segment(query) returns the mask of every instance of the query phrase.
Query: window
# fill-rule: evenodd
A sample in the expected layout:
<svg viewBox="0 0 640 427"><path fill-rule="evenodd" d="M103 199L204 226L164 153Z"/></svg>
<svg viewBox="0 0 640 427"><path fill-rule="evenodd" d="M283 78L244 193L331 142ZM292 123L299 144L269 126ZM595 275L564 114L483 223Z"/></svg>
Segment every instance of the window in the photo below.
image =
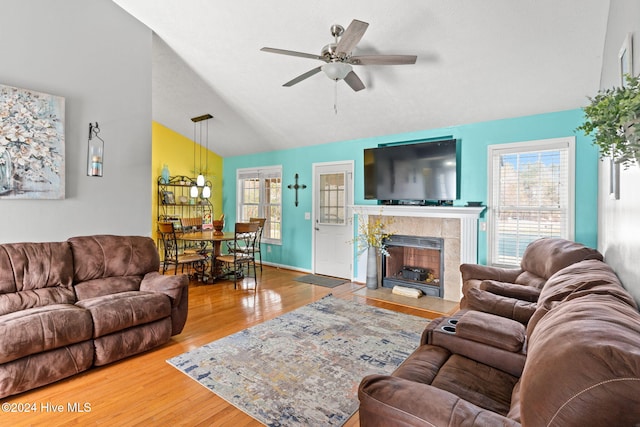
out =
<svg viewBox="0 0 640 427"><path fill-rule="evenodd" d="M346 175L343 171L339 173L324 173L320 174L319 203L319 215L318 222L324 225L331 224L344 225L346 216L346 196L345 189Z"/></svg>
<svg viewBox="0 0 640 427"><path fill-rule="evenodd" d="M273 167L245 169L238 169L237 174L238 209L237 216L237 222L247 222L253 217L266 217L262 238L263 242L272 243L281 243L282 219L281 213L282 173L281 166Z"/></svg>
<svg viewBox="0 0 640 427"><path fill-rule="evenodd" d="M525 249L530 242L541 237L558 237L568 239L573 239L574 197L574 178L575 138L570 137L510 144L492 145L488 147L489 175L489 263L493 265L506 266L518 266Z"/></svg>

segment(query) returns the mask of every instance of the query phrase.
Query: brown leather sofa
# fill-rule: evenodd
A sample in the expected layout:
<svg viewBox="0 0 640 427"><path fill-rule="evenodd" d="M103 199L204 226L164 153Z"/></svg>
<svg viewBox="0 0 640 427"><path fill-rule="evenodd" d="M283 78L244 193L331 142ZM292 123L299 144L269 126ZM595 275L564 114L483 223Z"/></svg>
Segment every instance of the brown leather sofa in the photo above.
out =
<svg viewBox="0 0 640 427"><path fill-rule="evenodd" d="M392 375L373 375L364 378L359 387L360 410L359 414L361 426L632 426L640 424L640 314L633 298L621 285L613 271L602 261L596 259L577 262L559 270L547 280L542 288L533 314L526 325L515 320L479 311L464 309L452 317L436 319L428 324L419 347Z"/></svg>
<svg viewBox="0 0 640 427"><path fill-rule="evenodd" d="M1 244L0 249L0 393L1 398L57 381L96 366L107 364L161 345L181 332L186 320L188 305L188 278L184 276L164 276L159 273L159 256L153 240L147 237L129 236L97 235L72 238L65 242Z"/></svg>
<svg viewBox="0 0 640 427"><path fill-rule="evenodd" d="M535 310L540 291L548 279L558 271L572 264L585 260L592 259L603 260L602 255L596 250L579 243L559 238L541 238L530 243L525 250L519 268L503 268L473 264L462 264L460 267L463 283L460 307L487 312L514 319L526 324L528 320Z"/></svg>

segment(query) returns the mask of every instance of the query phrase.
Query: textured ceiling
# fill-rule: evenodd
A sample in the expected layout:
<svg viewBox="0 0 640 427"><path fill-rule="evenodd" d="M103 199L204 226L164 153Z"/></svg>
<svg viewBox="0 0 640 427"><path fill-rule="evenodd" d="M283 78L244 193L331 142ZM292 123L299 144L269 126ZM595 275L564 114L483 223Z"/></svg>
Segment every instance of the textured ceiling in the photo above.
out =
<svg viewBox="0 0 640 427"><path fill-rule="evenodd" d="M113 0L154 32L153 79L153 120L193 139L192 117L210 112L215 118L209 123L209 147L224 157L427 129L583 107L599 87L609 2L600 0L400 0L304 1L296 0L250 1L185 0ZM353 18L371 24L353 54L417 54L416 65L353 67L367 88L355 93L342 81L337 84L320 73L288 89L281 84L319 65L320 61L261 52L260 48L265 46L318 54L324 45L333 41L329 26L339 23L346 28Z"/></svg>

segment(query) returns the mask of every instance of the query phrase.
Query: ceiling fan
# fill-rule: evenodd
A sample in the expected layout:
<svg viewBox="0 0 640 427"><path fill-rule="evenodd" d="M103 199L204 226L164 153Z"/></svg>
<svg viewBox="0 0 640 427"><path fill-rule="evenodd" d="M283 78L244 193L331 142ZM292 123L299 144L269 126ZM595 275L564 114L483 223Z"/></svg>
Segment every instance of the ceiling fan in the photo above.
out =
<svg viewBox="0 0 640 427"><path fill-rule="evenodd" d="M331 33L335 41L322 48L320 55L306 53L274 48L263 47L261 51L305 58L315 59L325 62L325 64L312 69L287 82L282 86L290 87L322 71L331 79L336 81L343 80L356 92L365 88L364 84L352 69L352 65L392 65L415 64L417 56L413 55L352 55L352 51L361 39L368 27L368 23L354 19L346 30L340 25L331 25Z"/></svg>

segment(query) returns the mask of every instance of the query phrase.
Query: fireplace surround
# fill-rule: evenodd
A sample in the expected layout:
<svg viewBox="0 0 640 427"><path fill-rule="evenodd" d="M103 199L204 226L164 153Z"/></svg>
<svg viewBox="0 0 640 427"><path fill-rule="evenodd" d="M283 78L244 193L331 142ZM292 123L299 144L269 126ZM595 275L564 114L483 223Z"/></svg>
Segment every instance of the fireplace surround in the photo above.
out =
<svg viewBox="0 0 640 427"><path fill-rule="evenodd" d="M477 263L478 225L478 220L485 207L430 206L407 206L355 205L353 210L356 221L369 221L369 217L384 216L393 217L388 230L395 235L422 236L429 236L443 239L445 248L444 255L444 276L441 297L446 300L457 302L461 299L462 283L459 271L460 263ZM366 279L366 252L357 258L354 277L354 281L364 283Z"/></svg>

